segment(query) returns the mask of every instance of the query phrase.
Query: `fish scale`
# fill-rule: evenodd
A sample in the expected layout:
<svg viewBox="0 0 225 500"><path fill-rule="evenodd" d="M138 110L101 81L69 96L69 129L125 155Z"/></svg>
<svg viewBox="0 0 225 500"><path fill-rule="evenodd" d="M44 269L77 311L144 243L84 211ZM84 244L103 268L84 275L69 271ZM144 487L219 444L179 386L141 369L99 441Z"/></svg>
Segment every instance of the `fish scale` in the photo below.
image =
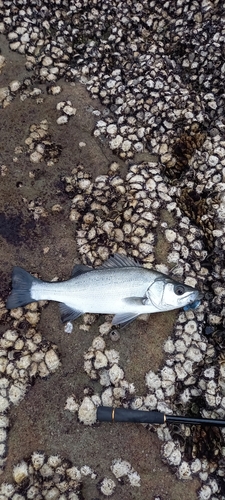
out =
<svg viewBox="0 0 225 500"><path fill-rule="evenodd" d="M61 282L45 282L34 277L20 267L14 267L12 281L12 291L5 306L9 309L19 307L38 300L53 300L60 303L62 321L73 320L85 313L114 314L112 324L127 324L141 314L160 312L198 304L202 296L201 292L191 287L178 282L159 272L145 268L135 260L123 255L115 254L99 267L95 269L84 265L76 265L73 271L71 279Z"/></svg>

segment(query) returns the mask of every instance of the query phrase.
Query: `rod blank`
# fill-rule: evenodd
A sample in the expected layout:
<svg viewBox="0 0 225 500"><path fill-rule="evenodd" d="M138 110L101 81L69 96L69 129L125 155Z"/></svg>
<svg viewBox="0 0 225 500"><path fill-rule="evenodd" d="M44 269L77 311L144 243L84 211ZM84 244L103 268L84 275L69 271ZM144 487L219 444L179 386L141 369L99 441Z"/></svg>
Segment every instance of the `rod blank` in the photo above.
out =
<svg viewBox="0 0 225 500"><path fill-rule="evenodd" d="M122 408L115 408L111 407L99 406L97 410L97 420L101 421L110 422L126 422L141 423L162 424L166 422L169 423L181 423L193 425L206 425L221 426L225 426L225 420L216 419L200 418L191 417L185 416L175 416L167 415L161 412L155 411L149 411L137 410Z"/></svg>

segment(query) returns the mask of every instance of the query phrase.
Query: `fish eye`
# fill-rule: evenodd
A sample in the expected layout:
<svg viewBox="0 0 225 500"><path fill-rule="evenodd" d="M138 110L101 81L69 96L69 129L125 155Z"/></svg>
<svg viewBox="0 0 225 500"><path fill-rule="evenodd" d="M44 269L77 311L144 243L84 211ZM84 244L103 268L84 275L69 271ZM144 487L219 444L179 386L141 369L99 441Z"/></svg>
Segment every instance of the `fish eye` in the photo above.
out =
<svg viewBox="0 0 225 500"><path fill-rule="evenodd" d="M185 292L185 287L182 285L176 285L175 284L174 289L175 294L180 296L184 294Z"/></svg>

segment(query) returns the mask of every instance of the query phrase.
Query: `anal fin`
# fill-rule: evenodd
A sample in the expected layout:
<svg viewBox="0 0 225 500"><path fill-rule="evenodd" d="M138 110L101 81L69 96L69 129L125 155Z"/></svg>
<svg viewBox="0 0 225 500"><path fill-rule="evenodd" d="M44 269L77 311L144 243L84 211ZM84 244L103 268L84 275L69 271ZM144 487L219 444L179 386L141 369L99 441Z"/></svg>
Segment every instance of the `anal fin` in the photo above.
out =
<svg viewBox="0 0 225 500"><path fill-rule="evenodd" d="M85 313L83 311L79 311L75 309L74 309L67 305L63 303L61 303L60 306L61 318L62 322L72 321L76 319L81 315Z"/></svg>
<svg viewBox="0 0 225 500"><path fill-rule="evenodd" d="M122 325L123 327L128 325L130 323L138 316L139 316L139 313L132 312L134 313L121 313L114 315L112 322L113 325Z"/></svg>

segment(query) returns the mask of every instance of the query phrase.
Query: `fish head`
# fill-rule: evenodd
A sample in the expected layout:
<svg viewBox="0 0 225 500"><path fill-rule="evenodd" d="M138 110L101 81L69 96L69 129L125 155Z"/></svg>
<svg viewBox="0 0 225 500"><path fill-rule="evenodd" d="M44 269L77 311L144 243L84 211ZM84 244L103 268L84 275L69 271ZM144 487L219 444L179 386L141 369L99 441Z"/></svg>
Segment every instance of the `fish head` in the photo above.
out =
<svg viewBox="0 0 225 500"><path fill-rule="evenodd" d="M199 304L203 294L197 290L192 287L175 281L167 277L163 276L157 278L151 285L148 289L146 294L147 300L153 304L159 311L163 311L170 310L178 308L182 308L191 304Z"/></svg>

